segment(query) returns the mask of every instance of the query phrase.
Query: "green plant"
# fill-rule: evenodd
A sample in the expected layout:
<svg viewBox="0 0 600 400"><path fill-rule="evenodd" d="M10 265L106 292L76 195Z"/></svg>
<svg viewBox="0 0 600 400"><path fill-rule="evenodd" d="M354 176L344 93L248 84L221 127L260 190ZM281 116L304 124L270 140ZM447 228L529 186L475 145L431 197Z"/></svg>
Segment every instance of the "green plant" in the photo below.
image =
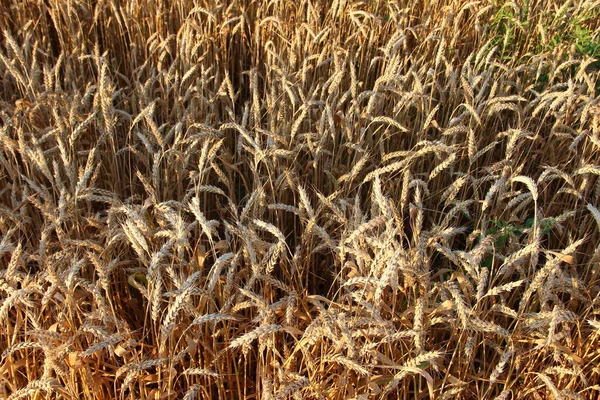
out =
<svg viewBox="0 0 600 400"><path fill-rule="evenodd" d="M500 59L504 62L510 61L514 56L515 51L518 45L518 40L521 33L525 33L529 27L528 11L527 2L520 10L513 3L503 3L491 19L490 28L493 35L492 46L500 46ZM496 6L500 5L497 2Z"/></svg>
<svg viewBox="0 0 600 400"><path fill-rule="evenodd" d="M495 252L503 252L508 242L511 238L518 239L524 234L524 231L531 229L534 223L534 218L528 218L521 224L517 224L495 218L487 222L492 225L486 229L486 235L494 235L495 237L494 246ZM546 218L539 221L540 233L542 235L547 235L550 233L555 222L555 218ZM482 262L482 267L491 267L493 260L493 255L488 255Z"/></svg>

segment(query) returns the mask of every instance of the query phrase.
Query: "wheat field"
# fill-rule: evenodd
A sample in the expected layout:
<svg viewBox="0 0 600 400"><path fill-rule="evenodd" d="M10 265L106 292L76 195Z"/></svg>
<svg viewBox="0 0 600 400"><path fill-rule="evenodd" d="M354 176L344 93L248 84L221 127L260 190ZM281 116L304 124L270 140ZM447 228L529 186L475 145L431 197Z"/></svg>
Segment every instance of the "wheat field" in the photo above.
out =
<svg viewBox="0 0 600 400"><path fill-rule="evenodd" d="M332 399L597 399L600 389L600 1L410 1L157 0L0 0L0 399Z"/></svg>

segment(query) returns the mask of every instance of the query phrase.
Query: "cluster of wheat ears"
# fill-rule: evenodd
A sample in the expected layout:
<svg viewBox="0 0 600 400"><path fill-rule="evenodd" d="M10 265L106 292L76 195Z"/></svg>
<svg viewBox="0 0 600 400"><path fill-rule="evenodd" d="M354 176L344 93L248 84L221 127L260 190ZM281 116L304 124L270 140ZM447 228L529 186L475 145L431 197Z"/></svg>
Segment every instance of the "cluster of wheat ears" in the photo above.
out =
<svg viewBox="0 0 600 400"><path fill-rule="evenodd" d="M585 49L600 42L597 32L584 43L577 36L600 29L600 1L408 1L235 0L231 1L0 0L0 397L11 399L420 399L594 399L600 392L600 60Z"/></svg>

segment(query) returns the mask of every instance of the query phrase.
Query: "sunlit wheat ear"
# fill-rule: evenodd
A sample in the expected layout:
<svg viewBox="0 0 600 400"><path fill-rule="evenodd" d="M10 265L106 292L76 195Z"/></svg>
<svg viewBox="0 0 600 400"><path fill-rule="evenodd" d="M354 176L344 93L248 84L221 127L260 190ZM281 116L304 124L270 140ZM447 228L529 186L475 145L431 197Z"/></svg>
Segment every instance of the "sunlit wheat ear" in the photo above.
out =
<svg viewBox="0 0 600 400"><path fill-rule="evenodd" d="M292 213L297 215L301 215L301 210L298 208L294 206L285 204L277 203L275 204L270 204L266 207L271 210L281 210Z"/></svg>
<svg viewBox="0 0 600 400"><path fill-rule="evenodd" d="M198 398L198 394L202 391L204 385L196 384L191 386L186 391L183 398L185 400L192 400Z"/></svg>
<svg viewBox="0 0 600 400"><path fill-rule="evenodd" d="M56 379L46 379L42 380L38 380L32 381L25 387L21 389L14 391L6 400L15 400L19 399L26 398L33 395L36 396L43 392L47 394L53 393L62 386L60 384Z"/></svg>
<svg viewBox="0 0 600 400"><path fill-rule="evenodd" d="M410 162L412 158L408 158L401 161L395 162L385 167L379 168L367 174L362 183L369 182L375 178L384 174L393 173L400 170L404 169Z"/></svg>
<svg viewBox="0 0 600 400"><path fill-rule="evenodd" d="M508 362L514 354L514 350L512 347L505 350L502 355L498 363L494 368L490 377L490 384L495 384L499 376L504 370Z"/></svg>
<svg viewBox="0 0 600 400"><path fill-rule="evenodd" d="M600 230L600 212L596 207L591 204L588 203L586 206L588 210L589 210L597 224L598 229Z"/></svg>
<svg viewBox="0 0 600 400"><path fill-rule="evenodd" d="M489 296L494 296L504 292L509 292L516 288L520 286L524 283L524 280L517 280L519 281L512 282L492 288L486 293L481 298Z"/></svg>
<svg viewBox="0 0 600 400"><path fill-rule="evenodd" d="M198 368L188 368L181 373L184 375L196 375L214 377L218 377L219 375L218 373L206 369Z"/></svg>
<svg viewBox="0 0 600 400"><path fill-rule="evenodd" d="M3 351L2 355L2 359L3 359L10 356L14 353L21 350L34 349L40 349L43 347L41 343L30 341L26 341L28 342L23 342L14 344L8 347Z"/></svg>
<svg viewBox="0 0 600 400"><path fill-rule="evenodd" d="M384 216L379 216L368 222L361 224L357 229L353 231L350 235L345 241L345 243L349 243L354 241L360 237L361 235L382 225L386 222L387 218Z"/></svg>
<svg viewBox="0 0 600 400"><path fill-rule="evenodd" d="M339 178L338 177L338 182L343 183L347 181L351 181L355 178L368 162L370 157L367 155L365 155L355 164L354 165L349 173L344 175Z"/></svg>
<svg viewBox="0 0 600 400"><path fill-rule="evenodd" d="M174 327L177 315L182 308L189 295L190 295L193 287L201 272L197 271L189 276L180 289L180 293L175 298L168 308L166 315L162 323L161 330L161 334L163 337L163 343L168 339Z"/></svg>
<svg viewBox="0 0 600 400"><path fill-rule="evenodd" d="M213 225L215 225L215 221L208 221L200 209L200 201L198 197L194 197L191 201L189 205L188 205L199 223L203 233L207 236L211 248L215 247L214 246L213 239Z"/></svg>
<svg viewBox="0 0 600 400"><path fill-rule="evenodd" d="M21 243L18 243L16 248L13 251L9 261L8 265L4 274L4 279L12 283L16 279L15 273L18 267L21 262L21 258L23 254L23 251Z"/></svg>
<svg viewBox="0 0 600 400"><path fill-rule="evenodd" d="M232 253L225 253L217 259L209 272L207 279L207 285L205 289L209 292L212 292L216 284L218 279L220 278L221 272L228 264L232 262L236 256Z"/></svg>
<svg viewBox="0 0 600 400"><path fill-rule="evenodd" d="M239 347L242 347L243 352L246 353L249 351L249 347L251 343L260 338L273 333L278 332L284 329L281 325L273 324L263 325L247 333L232 341L228 347L230 349L235 349Z"/></svg>
<svg viewBox="0 0 600 400"><path fill-rule="evenodd" d="M384 392L388 393L392 390L407 376L411 374L430 375L425 371L418 367L424 363L436 364L442 357L443 353L434 351L425 353L415 358L410 360L401 367L399 372L394 375L392 379L385 388ZM433 390L430 379L427 379L429 392L433 397Z"/></svg>
<svg viewBox="0 0 600 400"><path fill-rule="evenodd" d="M310 204L310 200L306 191L303 186L298 186L298 193L300 196L300 204L309 217L309 219L313 219L315 217L315 213L311 205Z"/></svg>
<svg viewBox="0 0 600 400"><path fill-rule="evenodd" d="M122 384L126 387L130 386L135 378L141 374L145 370L164 364L169 361L167 358L160 358L158 359L150 359L140 362L136 362L130 363L118 369L115 374L118 377L120 377L126 374Z"/></svg>
<svg viewBox="0 0 600 400"><path fill-rule="evenodd" d="M479 301L484 295L485 290L488 283L489 274L489 270L490 269L483 267L479 273L479 278L477 284L477 288L476 301Z"/></svg>
<svg viewBox="0 0 600 400"><path fill-rule="evenodd" d="M484 200L482 206L482 211L484 211L490 207L494 195L502 190L507 181L505 177L502 176L494 182L494 183L487 192Z"/></svg>
<svg viewBox="0 0 600 400"><path fill-rule="evenodd" d="M431 172L429 176L429 180L433 179L443 171L453 164L455 162L456 158L456 153L451 153L450 155Z"/></svg>
<svg viewBox="0 0 600 400"><path fill-rule="evenodd" d="M115 334L106 338L104 341L96 343L84 351L79 354L79 356L84 358L89 357L95 353L103 349L108 348L115 345L123 340L123 336L120 334Z"/></svg>
<svg viewBox="0 0 600 400"><path fill-rule="evenodd" d="M543 373L538 373L537 376L543 383L545 386L555 398L560 399L566 398L562 391L558 389L552 379L547 375Z"/></svg>
<svg viewBox="0 0 600 400"><path fill-rule="evenodd" d="M423 343L424 335L423 323L424 313L424 302L423 298L419 298L415 307L415 311L413 328L415 332L415 335L414 339L415 343L415 348L417 353L421 353L423 350L424 341Z"/></svg>

